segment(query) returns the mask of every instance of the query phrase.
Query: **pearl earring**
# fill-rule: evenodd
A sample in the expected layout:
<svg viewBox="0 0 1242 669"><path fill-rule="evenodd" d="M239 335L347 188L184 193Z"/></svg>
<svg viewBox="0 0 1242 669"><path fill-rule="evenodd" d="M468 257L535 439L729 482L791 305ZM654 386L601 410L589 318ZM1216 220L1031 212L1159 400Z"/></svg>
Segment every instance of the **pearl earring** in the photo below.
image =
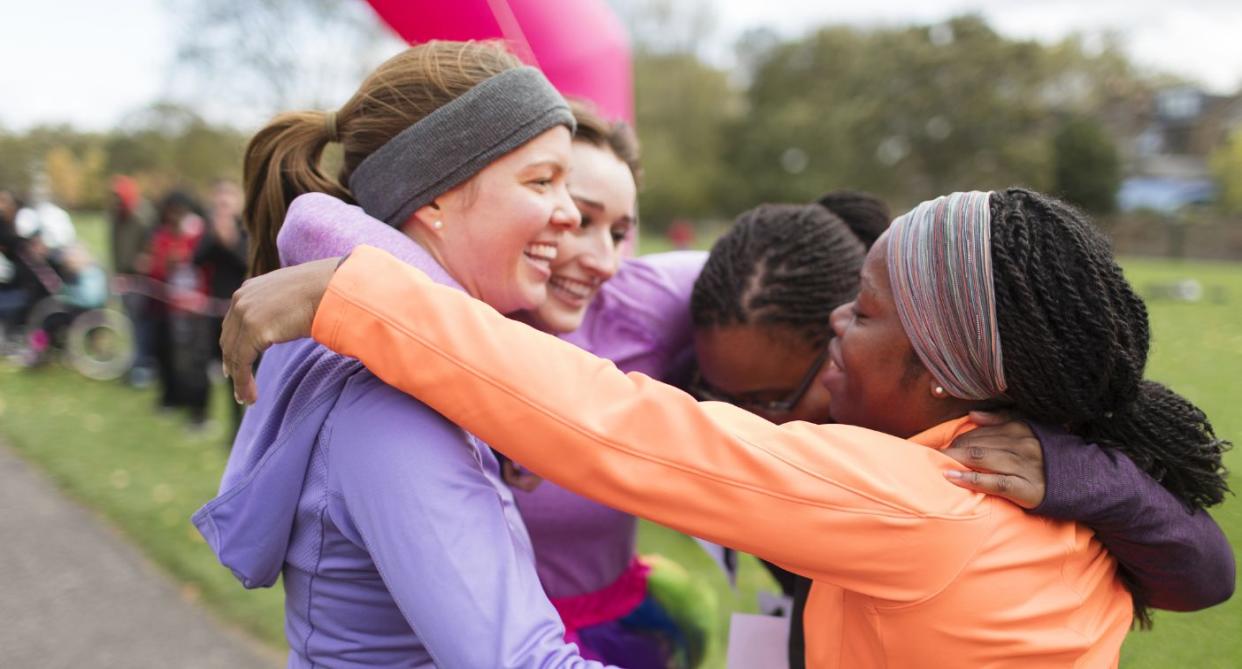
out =
<svg viewBox="0 0 1242 669"><path fill-rule="evenodd" d="M432 227L436 230L441 230L444 226L443 221L439 220L435 220L432 224Z"/></svg>
<svg viewBox="0 0 1242 669"><path fill-rule="evenodd" d="M942 386L935 386L932 393L934 397L940 398L944 398L947 394L945 390Z"/></svg>

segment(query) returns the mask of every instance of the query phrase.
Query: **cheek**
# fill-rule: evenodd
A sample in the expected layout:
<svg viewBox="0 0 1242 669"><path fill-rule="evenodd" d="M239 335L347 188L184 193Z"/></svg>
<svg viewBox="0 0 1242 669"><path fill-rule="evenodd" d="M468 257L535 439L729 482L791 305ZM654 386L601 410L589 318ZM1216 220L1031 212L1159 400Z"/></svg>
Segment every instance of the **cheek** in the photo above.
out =
<svg viewBox="0 0 1242 669"><path fill-rule="evenodd" d="M551 195L542 195L528 188L520 187L512 190L506 198L491 205L495 207L494 211L503 212L503 216L515 227L519 227L529 235L533 235L549 225L553 208L553 201Z"/></svg>
<svg viewBox="0 0 1242 669"><path fill-rule="evenodd" d="M518 260L526 246L537 238L547 225L548 217L539 215L538 207L520 201L514 202L511 198L508 202L486 203L482 201L465 212L458 224L463 230L459 242L466 247L465 251L473 254L478 265L489 265L500 263L511 263Z"/></svg>
<svg viewBox="0 0 1242 669"><path fill-rule="evenodd" d="M886 388L890 362L875 350L876 342L855 328L848 332L842 339L841 355L847 371L841 397L833 397L832 402L834 406L848 411L852 415L848 422L855 422L859 420L852 414L883 402L888 393Z"/></svg>
<svg viewBox="0 0 1242 669"><path fill-rule="evenodd" d="M581 260L583 255L590 251L590 244L585 231L577 230L567 234L561 235L558 240L558 248L556 261L551 265L554 272L568 268Z"/></svg>

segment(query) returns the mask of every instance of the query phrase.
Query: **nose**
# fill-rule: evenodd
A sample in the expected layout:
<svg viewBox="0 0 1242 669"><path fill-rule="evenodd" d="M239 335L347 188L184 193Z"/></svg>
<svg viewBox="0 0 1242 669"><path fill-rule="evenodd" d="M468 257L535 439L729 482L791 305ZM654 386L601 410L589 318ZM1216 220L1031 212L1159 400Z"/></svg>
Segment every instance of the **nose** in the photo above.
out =
<svg viewBox="0 0 1242 669"><path fill-rule="evenodd" d="M558 232L563 232L576 229L581 226L581 215L569 194L567 186L563 182L556 190L556 197L550 223Z"/></svg>
<svg viewBox="0 0 1242 669"><path fill-rule="evenodd" d="M600 230L583 230L589 236L581 258L582 268L604 280L608 280L616 273L619 267L619 250L613 242L610 230L599 226Z"/></svg>
<svg viewBox="0 0 1242 669"><path fill-rule="evenodd" d="M850 321L853 302L848 302L839 306L833 310L830 316L830 325L835 337L839 337L843 336L844 332Z"/></svg>

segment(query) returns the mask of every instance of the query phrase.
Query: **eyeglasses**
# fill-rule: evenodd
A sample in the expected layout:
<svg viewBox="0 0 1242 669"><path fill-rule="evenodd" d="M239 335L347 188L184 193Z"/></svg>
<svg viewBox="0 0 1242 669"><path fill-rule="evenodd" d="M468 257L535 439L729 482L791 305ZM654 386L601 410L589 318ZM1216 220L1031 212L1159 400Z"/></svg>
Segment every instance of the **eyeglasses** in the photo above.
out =
<svg viewBox="0 0 1242 669"><path fill-rule="evenodd" d="M823 351L814 360L794 391L784 399L766 401L744 400L713 389L697 371L687 389L690 394L702 401L722 401L752 411L758 411L766 413L789 413L793 411L808 391L828 358L828 348L825 346Z"/></svg>

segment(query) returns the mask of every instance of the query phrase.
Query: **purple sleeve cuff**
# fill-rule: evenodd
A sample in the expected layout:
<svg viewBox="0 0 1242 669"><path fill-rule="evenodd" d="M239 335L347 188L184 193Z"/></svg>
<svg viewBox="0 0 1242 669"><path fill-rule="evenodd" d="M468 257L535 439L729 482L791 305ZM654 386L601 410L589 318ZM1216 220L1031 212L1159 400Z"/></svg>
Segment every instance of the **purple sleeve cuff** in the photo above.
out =
<svg viewBox="0 0 1242 669"><path fill-rule="evenodd" d="M1124 456L1085 442L1082 438L1059 429L1028 422L1042 446L1045 477L1045 497L1041 504L1032 510L1034 514L1055 519L1079 521L1093 527L1095 522L1110 521L1113 515L1124 510L1126 498L1133 494L1134 480L1116 481L1104 475L1120 468L1118 461ZM1136 467L1131 466L1126 473L1146 478Z"/></svg>
<svg viewBox="0 0 1242 669"><path fill-rule="evenodd" d="M1042 444L1047 492L1043 501L1032 513L1050 518L1075 521L1092 528L1108 550L1132 577L1150 606L1183 612L1200 609L1226 601L1234 591L1235 565L1232 549L1223 533L1206 511L1191 512L1171 493L1141 470L1124 454L1092 444L1062 430L1032 423L1031 427Z"/></svg>

